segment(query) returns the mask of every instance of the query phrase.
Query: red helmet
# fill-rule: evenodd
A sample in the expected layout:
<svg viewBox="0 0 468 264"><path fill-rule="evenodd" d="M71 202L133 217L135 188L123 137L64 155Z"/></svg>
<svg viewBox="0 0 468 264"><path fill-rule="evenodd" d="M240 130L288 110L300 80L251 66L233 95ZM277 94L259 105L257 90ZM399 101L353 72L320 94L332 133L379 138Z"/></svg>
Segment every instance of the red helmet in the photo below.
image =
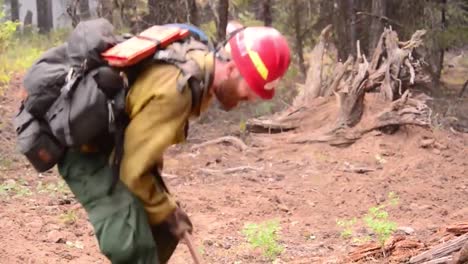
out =
<svg viewBox="0 0 468 264"><path fill-rule="evenodd" d="M286 72L290 63L290 50L286 39L276 29L269 27L248 27L233 36L229 42L231 55L242 76L253 91L263 99L271 99L274 95L274 89L277 83Z"/></svg>

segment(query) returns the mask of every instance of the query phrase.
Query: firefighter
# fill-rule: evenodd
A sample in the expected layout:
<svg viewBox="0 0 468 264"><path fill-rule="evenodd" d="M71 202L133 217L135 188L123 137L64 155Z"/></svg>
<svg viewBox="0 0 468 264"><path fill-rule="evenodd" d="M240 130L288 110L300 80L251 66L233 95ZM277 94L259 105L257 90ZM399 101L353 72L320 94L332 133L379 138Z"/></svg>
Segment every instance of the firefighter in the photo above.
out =
<svg viewBox="0 0 468 264"><path fill-rule="evenodd" d="M141 71L129 90L126 100L126 110L130 121L125 131L123 155L120 168L120 179L110 196L107 191L112 179L112 172L109 162L113 153L113 146L102 146L92 150L80 148L68 150L58 167L60 173L86 211L92 224L101 250L112 263L127 263L142 264L167 263L183 234L192 231L192 224L187 215L177 204L176 200L155 175L162 170L164 151L170 146L184 141L187 135L189 119L199 116L209 106L214 97L226 111L231 110L242 101L267 100L273 98L276 85L288 69L290 61L290 52L286 39L276 29L269 27L235 27L233 36L229 39L227 47L215 52L209 49L183 49L187 52L182 55L189 61L193 62L206 78L201 84L204 89L199 103L194 103L192 90L188 89L189 83L180 68L170 64L153 63Z"/></svg>

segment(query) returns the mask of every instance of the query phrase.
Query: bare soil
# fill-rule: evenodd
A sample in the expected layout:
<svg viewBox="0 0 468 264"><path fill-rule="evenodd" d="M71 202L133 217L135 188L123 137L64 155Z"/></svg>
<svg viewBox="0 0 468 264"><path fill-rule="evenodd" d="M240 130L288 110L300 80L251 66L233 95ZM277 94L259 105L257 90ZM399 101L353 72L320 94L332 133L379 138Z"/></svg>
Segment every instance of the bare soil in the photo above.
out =
<svg viewBox="0 0 468 264"><path fill-rule="evenodd" d="M434 128L406 127L391 135L374 132L366 135L356 143L346 148L337 148L322 144L289 144L286 140L289 134L261 135L240 133L239 118L242 110L231 114L212 111L212 115L192 125L187 143L170 148L165 158L166 183L181 202L194 224L194 243L206 263L271 263L257 250L251 249L241 231L246 223L278 219L281 226L280 243L286 248L275 263L349 263L348 253L356 249L357 243L341 237L336 220L363 216L369 208L385 202L388 192L395 192L400 199L399 205L388 209L389 219L402 227L411 227L414 231L408 238L421 242L423 247L408 253L410 257L430 246L439 229L448 225L468 221L468 134ZM10 122L18 106L19 78L0 99L0 205L0 264L29 263L110 263L100 254L93 231L82 208L69 193L55 170L41 175L35 172L14 149L14 135ZM226 135L239 136L249 147L243 152L230 144L214 144L192 150L192 146ZM180 244L170 264L192 263L186 245ZM390 257L366 260L362 263L399 263L406 259ZM356 236L372 235L358 222L355 231ZM366 168L368 172L350 172L350 168ZM227 169L238 168L233 174Z"/></svg>

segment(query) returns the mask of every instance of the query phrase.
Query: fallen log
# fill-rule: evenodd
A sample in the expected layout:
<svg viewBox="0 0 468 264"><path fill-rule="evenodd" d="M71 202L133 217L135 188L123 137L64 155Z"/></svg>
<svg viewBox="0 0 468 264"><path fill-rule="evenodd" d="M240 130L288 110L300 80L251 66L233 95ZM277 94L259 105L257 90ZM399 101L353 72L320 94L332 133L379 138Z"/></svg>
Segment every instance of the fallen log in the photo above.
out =
<svg viewBox="0 0 468 264"><path fill-rule="evenodd" d="M371 257L375 257L376 255L380 255L382 254L381 247L379 244L374 242L374 243L359 247L356 251L352 252L349 256L349 259L354 262Z"/></svg>
<svg viewBox="0 0 468 264"><path fill-rule="evenodd" d="M460 252L455 255L452 262L449 264L464 264L468 263L468 242L466 242L463 247L460 251Z"/></svg>
<svg viewBox="0 0 468 264"><path fill-rule="evenodd" d="M392 259L397 260L408 258L407 253L422 248L423 244L417 241L409 239L404 236L394 236L389 239L385 244L383 248L379 243L373 242L359 247L348 255L348 259L353 262L356 262L367 259L372 258L392 257Z"/></svg>
<svg viewBox="0 0 468 264"><path fill-rule="evenodd" d="M451 259L450 255L460 250L468 241L468 234L466 234L448 241L433 248L429 250L411 258L409 262L411 264L415 264L426 263L429 261L436 261L432 263L447 263ZM447 262L436 262L443 258Z"/></svg>
<svg viewBox="0 0 468 264"><path fill-rule="evenodd" d="M426 264L445 264L452 260L452 257L450 256L446 256L448 257L444 257L432 260L431 260L423 263Z"/></svg>
<svg viewBox="0 0 468 264"><path fill-rule="evenodd" d="M461 235L467 233L468 233L468 223L459 223L447 227L446 230L448 232L452 233L456 235Z"/></svg>

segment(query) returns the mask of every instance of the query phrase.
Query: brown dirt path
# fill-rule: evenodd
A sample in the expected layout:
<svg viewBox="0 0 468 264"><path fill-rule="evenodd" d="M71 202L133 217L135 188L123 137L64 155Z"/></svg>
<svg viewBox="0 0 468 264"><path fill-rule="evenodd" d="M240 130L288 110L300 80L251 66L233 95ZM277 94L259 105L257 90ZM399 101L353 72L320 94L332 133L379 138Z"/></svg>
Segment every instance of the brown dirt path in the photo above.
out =
<svg viewBox="0 0 468 264"><path fill-rule="evenodd" d="M354 248L351 242L340 237L340 230L335 220L362 216L371 207L384 201L387 194L393 190L400 198L400 205L389 210L390 219L400 226L411 226L415 231L411 238L425 241L441 226L468 220L468 135L464 134L410 127L402 130L393 135L370 134L349 148L336 148L325 145L300 145L286 144L283 136L276 135L266 136L249 135L244 137L250 148L243 153L231 146L220 144L207 146L195 151L190 150L193 144L226 135L239 134L239 125L227 120L192 125L192 135L186 144L170 148L166 156L165 169L167 183L186 209L195 225L195 245L207 263L270 263L257 251L249 248L241 231L245 223L276 219L280 221L281 228L280 243L286 248L276 263L343 263L340 257ZM10 121L18 101L16 96L17 88L13 88L1 99L0 150L0 264L27 263L109 263L100 254L91 228L82 209L73 199L55 172L42 175L35 173L14 150ZM192 263L185 245L180 245L170 264ZM351 166L370 168L374 170L363 174L344 171ZM234 173L222 173L223 169L248 166L248 170ZM421 147L427 138L435 141L425 148ZM357 234L369 234L362 228L357 228ZM224 114L216 120L226 120Z"/></svg>

